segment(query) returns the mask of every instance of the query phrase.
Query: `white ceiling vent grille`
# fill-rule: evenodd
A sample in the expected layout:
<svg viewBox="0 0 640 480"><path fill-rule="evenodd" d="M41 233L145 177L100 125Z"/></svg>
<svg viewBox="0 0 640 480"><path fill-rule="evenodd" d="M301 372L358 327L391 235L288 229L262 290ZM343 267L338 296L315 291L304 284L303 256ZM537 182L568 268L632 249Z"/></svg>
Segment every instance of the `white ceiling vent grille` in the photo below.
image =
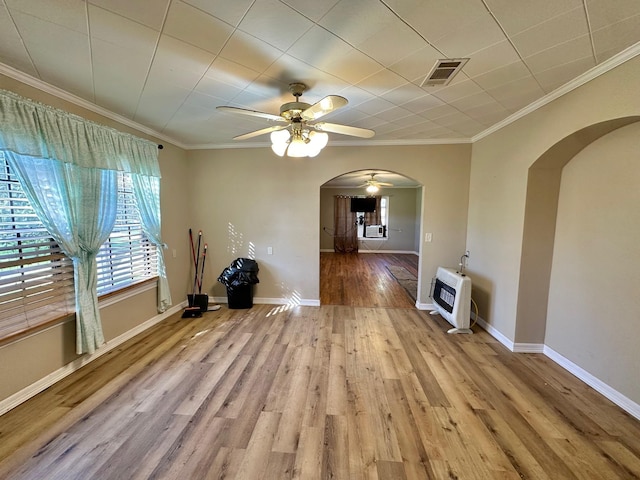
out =
<svg viewBox="0 0 640 480"><path fill-rule="evenodd" d="M453 59L439 59L420 86L443 86L448 84L453 78L463 67L469 59L467 58L457 58Z"/></svg>

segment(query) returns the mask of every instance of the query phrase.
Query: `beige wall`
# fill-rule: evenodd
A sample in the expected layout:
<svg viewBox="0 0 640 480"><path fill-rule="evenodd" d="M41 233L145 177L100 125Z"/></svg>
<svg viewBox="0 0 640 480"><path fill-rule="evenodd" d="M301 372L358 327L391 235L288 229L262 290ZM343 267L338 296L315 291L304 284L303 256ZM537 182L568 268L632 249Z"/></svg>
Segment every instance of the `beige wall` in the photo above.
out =
<svg viewBox="0 0 640 480"><path fill-rule="evenodd" d="M380 251L397 251L418 253L419 246L416 242L417 238L416 232L420 227L420 211L416 209L417 205L417 198L421 198L421 188L385 188L380 191L380 195L389 197L389 212L388 237L384 240L361 240L359 249L363 251L371 250ZM365 194L364 189L328 188L321 188L320 201L320 250L333 250L334 214L334 196L338 195L355 196L361 196Z"/></svg>
<svg viewBox="0 0 640 480"><path fill-rule="evenodd" d="M525 214L529 168L548 150L563 139L584 128L606 120L636 115L640 108L640 99L631 79L640 77L640 60L633 59L513 123L473 144L469 206L467 246L471 254L468 265L474 282L474 294L483 318L509 340L516 341L516 325ZM524 338L519 342L530 342Z"/></svg>
<svg viewBox="0 0 640 480"><path fill-rule="evenodd" d="M631 399L640 400L640 385L637 368L640 363L637 335L640 306L640 190L640 124L636 123L613 132L590 145L572 159L562 173L553 259L552 265L545 344Z"/></svg>
<svg viewBox="0 0 640 480"><path fill-rule="evenodd" d="M557 305L551 301L571 287L567 285L558 291L560 274L556 263L557 247L548 240L562 224L560 219L552 224L544 221L544 214L555 215L560 169L568 162L572 166L579 158L578 151L608 131L638 119L640 99L634 86L640 75L640 59L633 59L473 144L467 246L470 251L469 272L474 282L473 296L479 304L481 317L497 332L513 342L514 346L545 343L561 355L636 402L640 399L633 372L628 369L628 359L638 364L637 352L619 338L593 345L593 340L600 332L594 327L595 319L609 318L612 331L618 326L627 327L617 314L613 319L602 310L589 312L590 318L581 328L575 311L565 311L565 323L557 324ZM604 230L595 239L577 226L572 241L595 242L601 245L628 241L629 235L637 237L637 231L620 229ZM592 285L575 284L574 294L579 297L592 294ZM615 274L619 266L598 264L605 277ZM606 158L617 156L616 147L607 142ZM637 257L626 258L633 269L638 270L640 263ZM637 301L627 300L622 310L637 309ZM554 281L546 288L543 277L550 278L552 256ZM536 255L545 258L548 265L535 265ZM571 215L564 214L562 222L571 219ZM577 327L569 330L566 321ZM617 206L623 201L621 197L616 197ZM606 182L618 182L608 177ZM606 337L614 335L607 330Z"/></svg>
<svg viewBox="0 0 640 480"><path fill-rule="evenodd" d="M0 75L0 88L8 90L81 116L87 119L164 144L165 148L159 151L159 160L162 177L161 186L162 231L163 239L170 247L165 252L167 272L174 305L182 302L185 298L188 283L190 255L188 248L189 209L187 196L188 176L185 151L176 147L148 136L131 128L4 76ZM8 397L68 364L77 358L75 351L75 328L71 320L43 331L4 345L0 346L0 401ZM108 341L134 328L157 315L155 290L150 290L101 309L105 339ZM176 258L171 254L176 248Z"/></svg>
<svg viewBox="0 0 640 480"><path fill-rule="evenodd" d="M265 299L288 299L295 298L317 302L319 297L320 205L320 187L330 179L348 172L364 169L384 169L403 174L425 185L421 222L426 231L433 232L433 242L421 245L423 251L421 263L422 280L420 298L422 302L428 302L429 283L438 265L456 265L465 247L470 157L470 144L450 145L351 148L347 147L327 147L318 158L310 159L278 158L267 148L189 151L192 195L192 217L197 228L202 228L209 243L210 255L206 269L205 288L211 295L225 296L224 287L215 281L220 272L236 257L254 255L260 267L259 282L255 290L255 297ZM273 255L266 254L268 246L273 247Z"/></svg>

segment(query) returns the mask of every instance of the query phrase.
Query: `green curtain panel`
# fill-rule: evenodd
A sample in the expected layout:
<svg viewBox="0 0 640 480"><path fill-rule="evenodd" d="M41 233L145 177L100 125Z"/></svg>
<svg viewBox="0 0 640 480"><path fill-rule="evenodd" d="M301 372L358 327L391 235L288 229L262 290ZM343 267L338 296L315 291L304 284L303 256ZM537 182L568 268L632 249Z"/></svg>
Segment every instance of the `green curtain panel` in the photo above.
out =
<svg viewBox="0 0 640 480"><path fill-rule="evenodd" d="M104 342L97 299L96 254L113 229L117 210L117 171L129 172L138 178L135 190L146 234L158 249L158 309L163 312L171 303L162 250L159 190L160 171L157 156L157 144L88 121L78 116L21 97L11 92L0 90L0 150L4 152L35 211L52 236L74 263L77 337L76 353L92 353Z"/></svg>

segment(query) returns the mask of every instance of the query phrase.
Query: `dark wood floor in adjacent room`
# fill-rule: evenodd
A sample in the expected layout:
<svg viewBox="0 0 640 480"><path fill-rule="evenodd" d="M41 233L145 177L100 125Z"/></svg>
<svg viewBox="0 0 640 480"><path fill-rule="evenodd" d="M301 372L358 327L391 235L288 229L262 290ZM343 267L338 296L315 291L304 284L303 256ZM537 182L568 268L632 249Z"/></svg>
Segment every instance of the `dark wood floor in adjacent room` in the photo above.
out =
<svg viewBox="0 0 640 480"><path fill-rule="evenodd" d="M410 273L417 277L418 273L418 256L411 254L374 253L344 254L328 252L321 252L320 257L320 299L322 305L340 305L353 306L415 308L415 302L389 272L387 266L398 266L403 267Z"/></svg>
<svg viewBox="0 0 640 480"><path fill-rule="evenodd" d="M86 366L0 418L0 478L16 480L80 480L177 479L276 480L533 479L640 479L640 423L541 354L513 354L477 326L473 335L447 335L448 323L415 308L327 305L318 307L258 305L248 310L221 309L196 319L182 319L178 313ZM367 255L365 260L376 263L384 258Z"/></svg>

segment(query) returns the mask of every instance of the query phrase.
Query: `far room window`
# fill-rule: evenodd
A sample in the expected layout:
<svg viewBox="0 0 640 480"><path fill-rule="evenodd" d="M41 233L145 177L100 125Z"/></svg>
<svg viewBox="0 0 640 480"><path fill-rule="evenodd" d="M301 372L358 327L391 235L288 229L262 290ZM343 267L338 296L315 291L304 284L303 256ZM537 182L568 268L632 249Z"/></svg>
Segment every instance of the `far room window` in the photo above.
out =
<svg viewBox="0 0 640 480"><path fill-rule="evenodd" d="M389 218L388 214L389 196L380 196L380 218L379 222L375 220L375 213L356 212L358 232L358 238L362 239L383 238L388 238L388 230Z"/></svg>
<svg viewBox="0 0 640 480"><path fill-rule="evenodd" d="M73 313L75 309L74 300L74 275L72 262L61 250L51 237L31 206L22 189L20 184L11 171L4 156L0 151L0 339L34 328ZM143 233L130 175L120 172L118 180L118 212L115 226L109 238L101 248L98 255L98 295L104 295L157 276L157 259L156 248Z"/></svg>

